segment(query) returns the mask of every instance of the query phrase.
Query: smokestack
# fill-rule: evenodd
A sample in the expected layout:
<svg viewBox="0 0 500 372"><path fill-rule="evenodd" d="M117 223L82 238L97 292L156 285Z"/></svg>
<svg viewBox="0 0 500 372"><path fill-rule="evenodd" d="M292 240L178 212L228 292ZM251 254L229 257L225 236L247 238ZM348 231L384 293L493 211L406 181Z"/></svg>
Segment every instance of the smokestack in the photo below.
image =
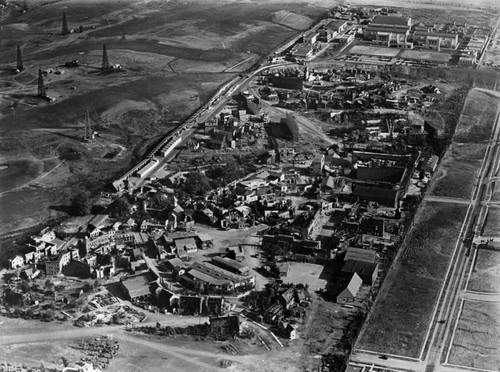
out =
<svg viewBox="0 0 500 372"><path fill-rule="evenodd" d="M102 66L102 70L104 70L109 68L109 64L107 52L106 46L107 45L103 44L103 51Z"/></svg>
<svg viewBox="0 0 500 372"><path fill-rule="evenodd" d="M21 51L19 43L17 46L17 70L22 71L24 69L23 65Z"/></svg>
<svg viewBox="0 0 500 372"><path fill-rule="evenodd" d="M67 14L63 13L62 28L62 35L66 35L70 33L68 27L67 22L66 15Z"/></svg>
<svg viewBox="0 0 500 372"><path fill-rule="evenodd" d="M44 84L42 72L41 68L40 70L39 68L38 86L38 96L41 97L47 97L46 90Z"/></svg>

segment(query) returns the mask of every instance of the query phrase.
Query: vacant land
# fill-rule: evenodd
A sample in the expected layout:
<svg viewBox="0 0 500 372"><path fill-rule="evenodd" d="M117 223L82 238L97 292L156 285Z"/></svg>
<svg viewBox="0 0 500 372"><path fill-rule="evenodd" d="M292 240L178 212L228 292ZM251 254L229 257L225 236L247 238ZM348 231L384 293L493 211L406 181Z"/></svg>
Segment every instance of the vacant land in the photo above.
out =
<svg viewBox="0 0 500 372"><path fill-rule="evenodd" d="M308 285L310 292L314 292L321 289L324 289L331 273L328 272L328 269L321 265L305 263L290 262L290 269L287 275L282 278L283 282L287 283L300 284Z"/></svg>
<svg viewBox="0 0 500 372"><path fill-rule="evenodd" d="M489 208L485 227L483 233L484 236L500 236L500 208L496 208L492 207L493 208Z"/></svg>
<svg viewBox="0 0 500 372"><path fill-rule="evenodd" d="M448 62L451 58L451 54L435 52L427 51L408 50L404 50L401 54L401 58L413 60L432 61L444 62Z"/></svg>
<svg viewBox="0 0 500 372"><path fill-rule="evenodd" d="M416 216L414 225L404 246L401 258L393 263L393 267L386 278L384 285L360 336L356 347L361 349L410 357L418 357L424 342L425 335L429 326L440 289L467 210L467 206L441 203L424 202Z"/></svg>
<svg viewBox="0 0 500 372"><path fill-rule="evenodd" d="M482 248L484 249L478 249L475 265L467 289L472 291L500 293L500 251L498 251Z"/></svg>
<svg viewBox="0 0 500 372"><path fill-rule="evenodd" d="M460 143L453 143L445 155L434 177L430 190L431 195L439 196L468 199L470 198L475 181L483 160L486 149L486 144L480 143L468 143L464 144Z"/></svg>
<svg viewBox="0 0 500 372"><path fill-rule="evenodd" d="M463 307L453 342L449 359L449 363L462 366L487 370L496 371L500 370L500 308L496 302L479 302L465 301Z"/></svg>
<svg viewBox="0 0 500 372"><path fill-rule="evenodd" d="M499 98L473 88L469 93L465 102L463 110L456 128L454 140L456 142L468 143L471 142L481 142L489 140L495 119L499 109L500 102Z"/></svg>
<svg viewBox="0 0 500 372"><path fill-rule="evenodd" d="M393 57L397 56L400 52L400 50L392 48L384 47L380 47L364 45L356 45L350 49L349 53L353 54L357 54L374 56L389 57Z"/></svg>
<svg viewBox="0 0 500 372"><path fill-rule="evenodd" d="M492 201L500 201L500 183L497 181L493 190L492 191L492 195L491 197Z"/></svg>

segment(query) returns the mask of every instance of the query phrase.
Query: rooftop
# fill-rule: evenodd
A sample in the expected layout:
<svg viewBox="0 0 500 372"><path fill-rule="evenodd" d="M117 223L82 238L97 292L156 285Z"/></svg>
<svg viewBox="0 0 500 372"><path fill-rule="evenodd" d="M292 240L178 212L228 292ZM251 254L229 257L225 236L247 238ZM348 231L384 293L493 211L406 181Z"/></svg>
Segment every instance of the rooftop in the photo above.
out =
<svg viewBox="0 0 500 372"><path fill-rule="evenodd" d="M373 263L375 262L377 256L375 251L370 249L366 249L354 247L349 247L347 251L346 255L344 259L346 261L351 260L364 262Z"/></svg>

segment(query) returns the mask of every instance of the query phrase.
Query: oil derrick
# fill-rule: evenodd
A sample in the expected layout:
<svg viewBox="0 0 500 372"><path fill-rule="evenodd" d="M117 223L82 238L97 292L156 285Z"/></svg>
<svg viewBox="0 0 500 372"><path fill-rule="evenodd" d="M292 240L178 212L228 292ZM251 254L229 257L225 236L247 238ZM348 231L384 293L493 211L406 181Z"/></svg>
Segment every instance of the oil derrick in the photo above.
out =
<svg viewBox="0 0 500 372"><path fill-rule="evenodd" d="M46 89L44 83L42 72L41 68L40 70L39 68L38 85L38 97L41 97L46 98L47 96Z"/></svg>
<svg viewBox="0 0 500 372"><path fill-rule="evenodd" d="M62 35L66 35L70 33L67 22L66 15L67 14L63 13L62 26Z"/></svg>
<svg viewBox="0 0 500 372"><path fill-rule="evenodd" d="M21 50L19 44L17 46L17 70L22 71L24 69L22 59Z"/></svg>
<svg viewBox="0 0 500 372"><path fill-rule="evenodd" d="M107 45L103 44L103 51L102 66L101 70L108 70L110 66L109 64L107 52L106 46Z"/></svg>
<svg viewBox="0 0 500 372"><path fill-rule="evenodd" d="M90 121L89 112L87 109L86 113L85 128L84 137L84 141L87 142L91 142L93 138L93 136Z"/></svg>

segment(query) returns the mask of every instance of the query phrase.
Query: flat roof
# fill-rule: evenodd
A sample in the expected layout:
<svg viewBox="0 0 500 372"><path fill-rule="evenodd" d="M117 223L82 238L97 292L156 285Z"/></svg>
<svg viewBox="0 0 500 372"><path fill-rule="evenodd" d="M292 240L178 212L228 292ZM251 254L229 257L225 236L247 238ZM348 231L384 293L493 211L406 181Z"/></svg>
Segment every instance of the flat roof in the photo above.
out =
<svg viewBox="0 0 500 372"><path fill-rule="evenodd" d="M370 32L377 32L398 33L405 33L409 31L409 27L407 26L399 27L401 26L391 27L387 27L375 25L373 26L368 26L365 30L365 31Z"/></svg>
<svg viewBox="0 0 500 372"><path fill-rule="evenodd" d="M376 270L377 264L373 263L358 261L350 259L345 262L345 263L342 269L342 272L352 273L356 273L360 276L372 276L375 270Z"/></svg>
<svg viewBox="0 0 500 372"><path fill-rule="evenodd" d="M333 19L324 25L325 28L333 29L337 29L347 23L347 21L346 20L338 19Z"/></svg>
<svg viewBox="0 0 500 372"><path fill-rule="evenodd" d="M416 31L415 31L414 34L414 35L419 36L430 36L435 37L450 38L454 38L458 37L458 34L447 33L435 32Z"/></svg>
<svg viewBox="0 0 500 372"><path fill-rule="evenodd" d="M349 247L345 256L344 261L352 260L371 263L375 263L376 257L376 252L370 249L366 249L355 247Z"/></svg>

